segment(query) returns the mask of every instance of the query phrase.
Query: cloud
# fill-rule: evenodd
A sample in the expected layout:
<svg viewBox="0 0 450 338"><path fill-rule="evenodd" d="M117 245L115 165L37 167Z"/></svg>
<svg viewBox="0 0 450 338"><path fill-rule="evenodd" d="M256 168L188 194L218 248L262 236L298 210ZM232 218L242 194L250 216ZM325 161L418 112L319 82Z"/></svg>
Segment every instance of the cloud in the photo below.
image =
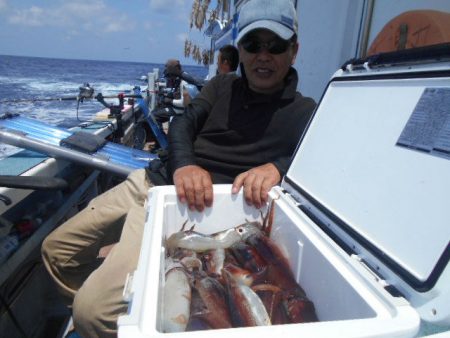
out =
<svg viewBox="0 0 450 338"><path fill-rule="evenodd" d="M80 31L76 29L72 29L67 31L65 36L62 38L66 41L70 41L75 38L77 38L81 35Z"/></svg>
<svg viewBox="0 0 450 338"><path fill-rule="evenodd" d="M81 0L73 0L70 2L63 2L60 6L46 8L34 6L28 9L15 9L8 19L11 24L26 26L56 27L65 28L69 30L79 29L87 31L97 30L106 33L111 33L123 31L131 31L134 27L134 23L125 15L106 6L103 0L91 0L88 2Z"/></svg>
<svg viewBox="0 0 450 338"><path fill-rule="evenodd" d="M0 0L0 11L1 11L7 8L8 7L7 0Z"/></svg>
<svg viewBox="0 0 450 338"><path fill-rule="evenodd" d="M109 21L105 24L104 31L108 33L121 32L119 31L127 30L133 26L134 28L134 23L130 22L129 18L125 15L121 15L120 17L115 18L115 20ZM123 28L128 27L128 29Z"/></svg>
<svg viewBox="0 0 450 338"><path fill-rule="evenodd" d="M31 8L21 11L16 10L14 14L9 18L9 22L14 24L30 26L43 26L45 16L44 11L41 7L33 6Z"/></svg>
<svg viewBox="0 0 450 338"><path fill-rule="evenodd" d="M187 38L188 38L188 34L186 33L181 33L177 35L177 40L184 43Z"/></svg>
<svg viewBox="0 0 450 338"><path fill-rule="evenodd" d="M170 1L166 0L149 0L150 9L155 11L161 14L174 14L179 12L179 10L185 8L185 0L174 0Z"/></svg>
<svg viewBox="0 0 450 338"><path fill-rule="evenodd" d="M153 29L153 26L151 22L146 21L146 22L143 23L142 28L146 30L150 30L149 31Z"/></svg>

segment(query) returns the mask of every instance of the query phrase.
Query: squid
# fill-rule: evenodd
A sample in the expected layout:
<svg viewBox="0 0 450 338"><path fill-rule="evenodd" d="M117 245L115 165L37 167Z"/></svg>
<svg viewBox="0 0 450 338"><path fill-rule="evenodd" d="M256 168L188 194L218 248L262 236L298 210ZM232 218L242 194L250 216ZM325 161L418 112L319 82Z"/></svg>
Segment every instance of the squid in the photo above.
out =
<svg viewBox="0 0 450 338"><path fill-rule="evenodd" d="M174 252L177 248L188 249L198 252L202 252L215 249L225 249L241 240L241 236L232 228L214 235L206 235L193 230L194 226L188 230L184 230L186 223L184 223L180 231L173 234L166 240L166 247L170 253Z"/></svg>
<svg viewBox="0 0 450 338"><path fill-rule="evenodd" d="M230 273L235 280L245 285L250 286L253 284L254 278L251 272L247 270L241 268L231 263L227 263L223 269Z"/></svg>
<svg viewBox="0 0 450 338"><path fill-rule="evenodd" d="M249 245L243 242L239 242L229 248L237 262L243 267L248 270L252 272L260 272L266 268L267 264L261 256L257 253L256 249Z"/></svg>
<svg viewBox="0 0 450 338"><path fill-rule="evenodd" d="M247 238L247 243L254 247L258 253L267 263L267 272L266 276L268 284L276 285L283 290L282 303L285 309L291 323L309 322L318 320L315 311L314 305L307 297L305 292L295 279L287 260L276 245L267 237L253 234Z"/></svg>
<svg viewBox="0 0 450 338"><path fill-rule="evenodd" d="M197 18L200 6L200 0L194 0L192 7L192 9L190 19L190 28L192 28L196 21L196 17Z"/></svg>
<svg viewBox="0 0 450 338"><path fill-rule="evenodd" d="M221 275L221 271L223 268L226 256L225 249L221 248L218 249L209 251L202 256L203 262L204 262L205 270L209 275L215 276L219 276Z"/></svg>
<svg viewBox="0 0 450 338"><path fill-rule="evenodd" d="M213 329L207 322L204 317L205 312L207 309L203 301L195 287L192 290L191 304L190 309L191 315L187 324L186 331L191 331L206 330Z"/></svg>
<svg viewBox="0 0 450 338"><path fill-rule="evenodd" d="M166 264L165 283L163 299L163 317L162 324L164 332L181 332L185 331L190 315L191 289L188 277L184 271L182 266L179 262L175 261L170 258L166 258Z"/></svg>
<svg viewBox="0 0 450 338"><path fill-rule="evenodd" d="M231 328L232 326L226 299L226 293L224 288L217 279L207 276L205 277L198 273L193 283L195 290L198 292L205 308L201 311L194 314L211 327L216 329L225 328Z"/></svg>
<svg viewBox="0 0 450 338"><path fill-rule="evenodd" d="M165 245L168 250L171 257L175 251L181 249L185 249L192 250L196 252L203 252L209 250L226 249L239 242L248 238L253 235L263 236L263 233L261 229L262 225L258 222L247 222L234 228L231 228L211 235L207 235L194 231L195 224L189 230L185 230L187 220L178 232L172 234L166 241Z"/></svg>
<svg viewBox="0 0 450 338"><path fill-rule="evenodd" d="M222 274L226 281L228 292L230 311L234 327L258 326L271 325L270 318L262 301L252 289L246 285L234 279L232 275L227 271L223 269Z"/></svg>
<svg viewBox="0 0 450 338"><path fill-rule="evenodd" d="M269 284L260 284L258 285L252 286L252 290L256 292L261 299L267 311L273 325L291 323L287 315L285 308L283 307L282 300L283 294L282 289L275 285Z"/></svg>

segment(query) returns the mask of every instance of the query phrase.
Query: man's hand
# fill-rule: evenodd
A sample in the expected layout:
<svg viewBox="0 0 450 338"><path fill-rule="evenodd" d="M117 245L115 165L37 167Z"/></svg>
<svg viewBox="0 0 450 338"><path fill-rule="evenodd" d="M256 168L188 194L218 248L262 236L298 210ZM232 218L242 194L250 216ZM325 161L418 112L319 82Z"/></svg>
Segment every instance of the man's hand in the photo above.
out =
<svg viewBox="0 0 450 338"><path fill-rule="evenodd" d="M267 164L253 168L237 176L234 181L232 189L232 193L235 194L243 187L244 198L249 205L253 205L257 208L261 208L268 200L268 192L272 187L280 182L281 176L277 168L271 163L267 163Z"/></svg>
<svg viewBox="0 0 450 338"><path fill-rule="evenodd" d="M195 165L188 165L177 169L174 173L173 178L178 198L183 203L187 203L190 210L194 210L203 211L205 207L211 207L213 200L213 190L211 178L208 172L200 167Z"/></svg>
<svg viewBox="0 0 450 338"><path fill-rule="evenodd" d="M164 104L168 105L172 105L173 99L171 98L165 97L163 100Z"/></svg>

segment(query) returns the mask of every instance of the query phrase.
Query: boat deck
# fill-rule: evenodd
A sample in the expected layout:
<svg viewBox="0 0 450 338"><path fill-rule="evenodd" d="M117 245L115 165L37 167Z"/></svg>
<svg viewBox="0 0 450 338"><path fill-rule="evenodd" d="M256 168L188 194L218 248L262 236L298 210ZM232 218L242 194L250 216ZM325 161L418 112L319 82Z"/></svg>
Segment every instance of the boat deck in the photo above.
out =
<svg viewBox="0 0 450 338"><path fill-rule="evenodd" d="M56 159L31 150L21 150L0 160L0 175L62 177L69 183L68 189L53 191L41 191L0 187L0 194L11 200L10 205L0 202L0 217L16 225L27 216L34 225L33 233L20 240L19 246L7 259L0 262L0 332L9 337L61 337L70 313L60 300L54 284L50 279L42 263L40 252L41 243L52 230L99 193L98 187L111 178L106 175L101 175L100 171L61 159ZM108 119L104 111L99 113L97 120L82 127L73 128L69 131L83 131L107 138L117 127L115 119ZM122 117L135 122L132 109L128 108ZM128 125L124 131L127 134ZM120 138L119 142L126 141Z"/></svg>

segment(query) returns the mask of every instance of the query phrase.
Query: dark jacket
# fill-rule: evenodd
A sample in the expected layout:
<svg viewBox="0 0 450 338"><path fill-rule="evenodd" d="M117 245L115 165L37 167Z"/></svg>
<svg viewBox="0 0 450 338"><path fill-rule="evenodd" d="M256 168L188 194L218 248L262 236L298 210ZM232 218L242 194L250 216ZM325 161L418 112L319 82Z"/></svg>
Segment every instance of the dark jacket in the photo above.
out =
<svg viewBox="0 0 450 338"><path fill-rule="evenodd" d="M273 162L282 176L286 173L295 149L315 107L315 102L310 98L304 97L296 91L298 79L296 70L291 68L285 80L286 84L284 89L272 95L259 94L249 89L245 76L241 78L232 74L218 75L211 79L186 109L184 114L175 118L171 123L169 130L169 174L171 178L174 171L182 166L196 164L210 172L213 183L232 183L237 175L254 167Z"/></svg>

